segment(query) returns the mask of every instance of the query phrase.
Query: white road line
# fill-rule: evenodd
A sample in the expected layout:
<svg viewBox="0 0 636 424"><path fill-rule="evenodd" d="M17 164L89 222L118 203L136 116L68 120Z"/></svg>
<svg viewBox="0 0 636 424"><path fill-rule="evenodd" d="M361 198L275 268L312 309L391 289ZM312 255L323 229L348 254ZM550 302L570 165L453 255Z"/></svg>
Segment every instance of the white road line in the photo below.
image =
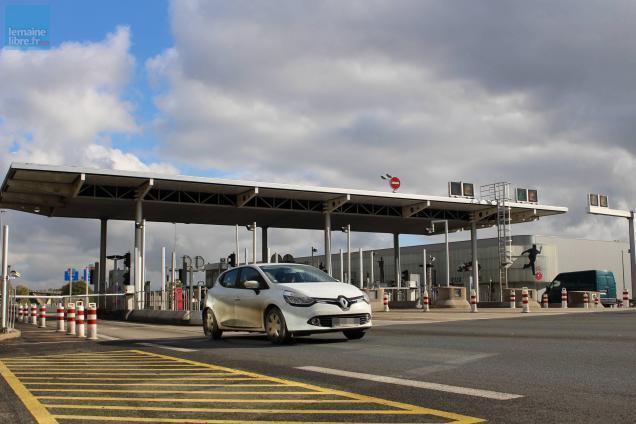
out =
<svg viewBox="0 0 636 424"><path fill-rule="evenodd" d="M506 393L455 386L429 382L418 381L361 373L347 371L313 366L304 366L302 367L296 367L297 369L333 375L360 379L378 382L412 387L445 392L479 397L497 400L509 400L523 397L523 395L512 394Z"/></svg>
<svg viewBox="0 0 636 424"><path fill-rule="evenodd" d="M182 348L163 345L151 343L136 343L139 345L150 347L154 347L171 350L182 352L195 352L198 350L194 349Z"/></svg>
<svg viewBox="0 0 636 424"><path fill-rule="evenodd" d="M98 339L108 340L112 341L113 340L121 340L121 338L114 337L106 335L100 334L98 335Z"/></svg>

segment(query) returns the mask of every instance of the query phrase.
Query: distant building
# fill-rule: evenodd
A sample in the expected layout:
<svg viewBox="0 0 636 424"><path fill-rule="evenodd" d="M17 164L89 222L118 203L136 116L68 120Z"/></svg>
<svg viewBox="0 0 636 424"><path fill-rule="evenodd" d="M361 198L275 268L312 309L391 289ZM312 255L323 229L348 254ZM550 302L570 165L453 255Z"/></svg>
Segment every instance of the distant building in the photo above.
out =
<svg viewBox="0 0 636 424"><path fill-rule="evenodd" d="M613 271L617 284L617 293L625 287L631 288L629 247L627 243L615 241L599 241L537 235L520 235L512 237L512 252L513 262L508 270L509 287L523 287L542 289L560 272L597 269ZM427 249L427 256L436 258L429 262L429 285L445 284L445 243L433 244L402 247L400 251L401 271L408 271L410 280L419 281L422 273L423 249ZM498 247L496 238L478 239L478 259L480 267L480 298L490 298L489 293L499 292ZM471 246L469 241L450 242L450 280L452 285L468 286L471 273L459 270L461 266L471 261ZM392 248L374 250L373 286L395 286L395 272ZM363 251L363 277L365 286L370 285L370 251ZM359 257L356 251L352 252L351 279L356 285L359 281ZM534 245L541 252L536 255L534 276L529 266L524 269L524 265L529 264L528 253L521 255ZM340 254L332 255L333 277L340 278ZM324 256L317 255L313 257L314 267L324 262ZM296 262L308 264L312 263L312 257L296 258ZM347 255L345 251L343 262L346 274ZM383 261L383 281L379 264Z"/></svg>

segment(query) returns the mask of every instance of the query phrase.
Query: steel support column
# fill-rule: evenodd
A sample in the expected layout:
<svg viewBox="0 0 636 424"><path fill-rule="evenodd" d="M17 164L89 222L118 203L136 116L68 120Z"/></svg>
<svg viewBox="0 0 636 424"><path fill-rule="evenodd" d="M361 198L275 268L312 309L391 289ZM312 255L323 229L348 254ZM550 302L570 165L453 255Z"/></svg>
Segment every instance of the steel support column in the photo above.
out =
<svg viewBox="0 0 636 424"><path fill-rule="evenodd" d="M331 248L331 214L327 210L324 214L324 243L325 261L325 265L327 272L331 277L332 273Z"/></svg>
<svg viewBox="0 0 636 424"><path fill-rule="evenodd" d="M476 299L479 303L479 267L477 249L477 223L472 221L471 226L471 242L472 264L472 273L474 288L475 289L477 298Z"/></svg>
<svg viewBox="0 0 636 424"><path fill-rule="evenodd" d="M97 277L97 283L95 288L97 293L102 294L106 292L106 286L107 248L107 237L108 219L100 219L100 244L99 267L99 274ZM98 307L101 305L103 308L105 306L101 295L98 299Z"/></svg>
<svg viewBox="0 0 636 424"><path fill-rule="evenodd" d="M261 246L261 259L263 263L268 263L269 258L268 257L268 227L263 226L261 230L261 239L262 237Z"/></svg>
<svg viewBox="0 0 636 424"><path fill-rule="evenodd" d="M394 257L395 277L396 287L401 288L401 275L400 252L399 233L393 233L394 249Z"/></svg>
<svg viewBox="0 0 636 424"><path fill-rule="evenodd" d="M133 253L134 251L134 288L135 292L134 299L135 299L134 306L135 309L141 309L141 267L140 260L141 250L143 209L142 202L139 198L135 204L135 236Z"/></svg>
<svg viewBox="0 0 636 424"><path fill-rule="evenodd" d="M7 319L8 305L8 283L9 279L8 272L8 247L9 229L8 225L5 225L1 228L2 232L2 292L1 317L0 332L8 331L7 325L8 321Z"/></svg>

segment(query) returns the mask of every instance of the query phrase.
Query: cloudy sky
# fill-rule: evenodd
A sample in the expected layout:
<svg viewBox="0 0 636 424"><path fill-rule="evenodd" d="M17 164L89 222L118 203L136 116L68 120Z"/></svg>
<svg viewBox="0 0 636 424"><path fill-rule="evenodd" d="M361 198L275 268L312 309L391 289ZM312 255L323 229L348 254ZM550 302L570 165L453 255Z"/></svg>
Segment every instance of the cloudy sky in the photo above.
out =
<svg viewBox="0 0 636 424"><path fill-rule="evenodd" d="M614 208L634 207L636 161L636 3L632 1L408 1L396 0L280 1L126 1L78 2L62 0L32 2L50 6L50 50L15 50L4 45L0 52L0 176L13 161L72 165L382 190L389 189L377 176L388 171L402 178L402 192L444 195L448 180L462 179L479 185L500 181L538 189L541 203L569 206L570 214L514 228L516 234L542 233L594 239L626 240L627 222L584 214L586 192L606 192ZM31 286L58 287L64 267L84 265L98 258L98 222L42 218L11 211L1 215L11 226L11 261ZM201 255L212 262L232 250L234 228L179 225L176 229L177 254ZM320 232L269 231L271 248L306 256L310 245L322 246ZM152 223L148 224L148 273L157 285L160 246L174 247L175 226ZM133 223L112 222L109 229L110 254L126 252L132 244ZM387 236L354 234L354 247L384 247L391 244ZM3 41L7 32L6 6L17 2L0 1ZM424 242L423 237L403 236L404 244ZM342 247L345 238L335 233L334 248ZM244 231L241 235L244 245L251 237Z"/></svg>

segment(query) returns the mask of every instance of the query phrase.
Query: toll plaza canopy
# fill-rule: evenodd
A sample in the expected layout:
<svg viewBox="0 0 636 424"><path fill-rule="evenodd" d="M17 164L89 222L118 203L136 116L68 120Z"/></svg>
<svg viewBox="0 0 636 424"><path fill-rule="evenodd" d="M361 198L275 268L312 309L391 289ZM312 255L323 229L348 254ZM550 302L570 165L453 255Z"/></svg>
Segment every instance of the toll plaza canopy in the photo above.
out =
<svg viewBox="0 0 636 424"><path fill-rule="evenodd" d="M438 234L444 232L444 226L438 225L431 231L431 220L447 220L450 232L469 228L476 223L479 228L497 225L497 204L487 200L397 193L232 180L62 166L13 163L8 171L0 190L0 207L53 217L86 218L113 220L134 220L138 217L135 204L143 202L143 218L149 221L225 225L246 225L256 222L259 227L325 230L325 214L330 216L330 227L350 225L352 231L401 234ZM536 204L508 202L511 224L530 221L543 217L567 212L567 208Z"/></svg>

